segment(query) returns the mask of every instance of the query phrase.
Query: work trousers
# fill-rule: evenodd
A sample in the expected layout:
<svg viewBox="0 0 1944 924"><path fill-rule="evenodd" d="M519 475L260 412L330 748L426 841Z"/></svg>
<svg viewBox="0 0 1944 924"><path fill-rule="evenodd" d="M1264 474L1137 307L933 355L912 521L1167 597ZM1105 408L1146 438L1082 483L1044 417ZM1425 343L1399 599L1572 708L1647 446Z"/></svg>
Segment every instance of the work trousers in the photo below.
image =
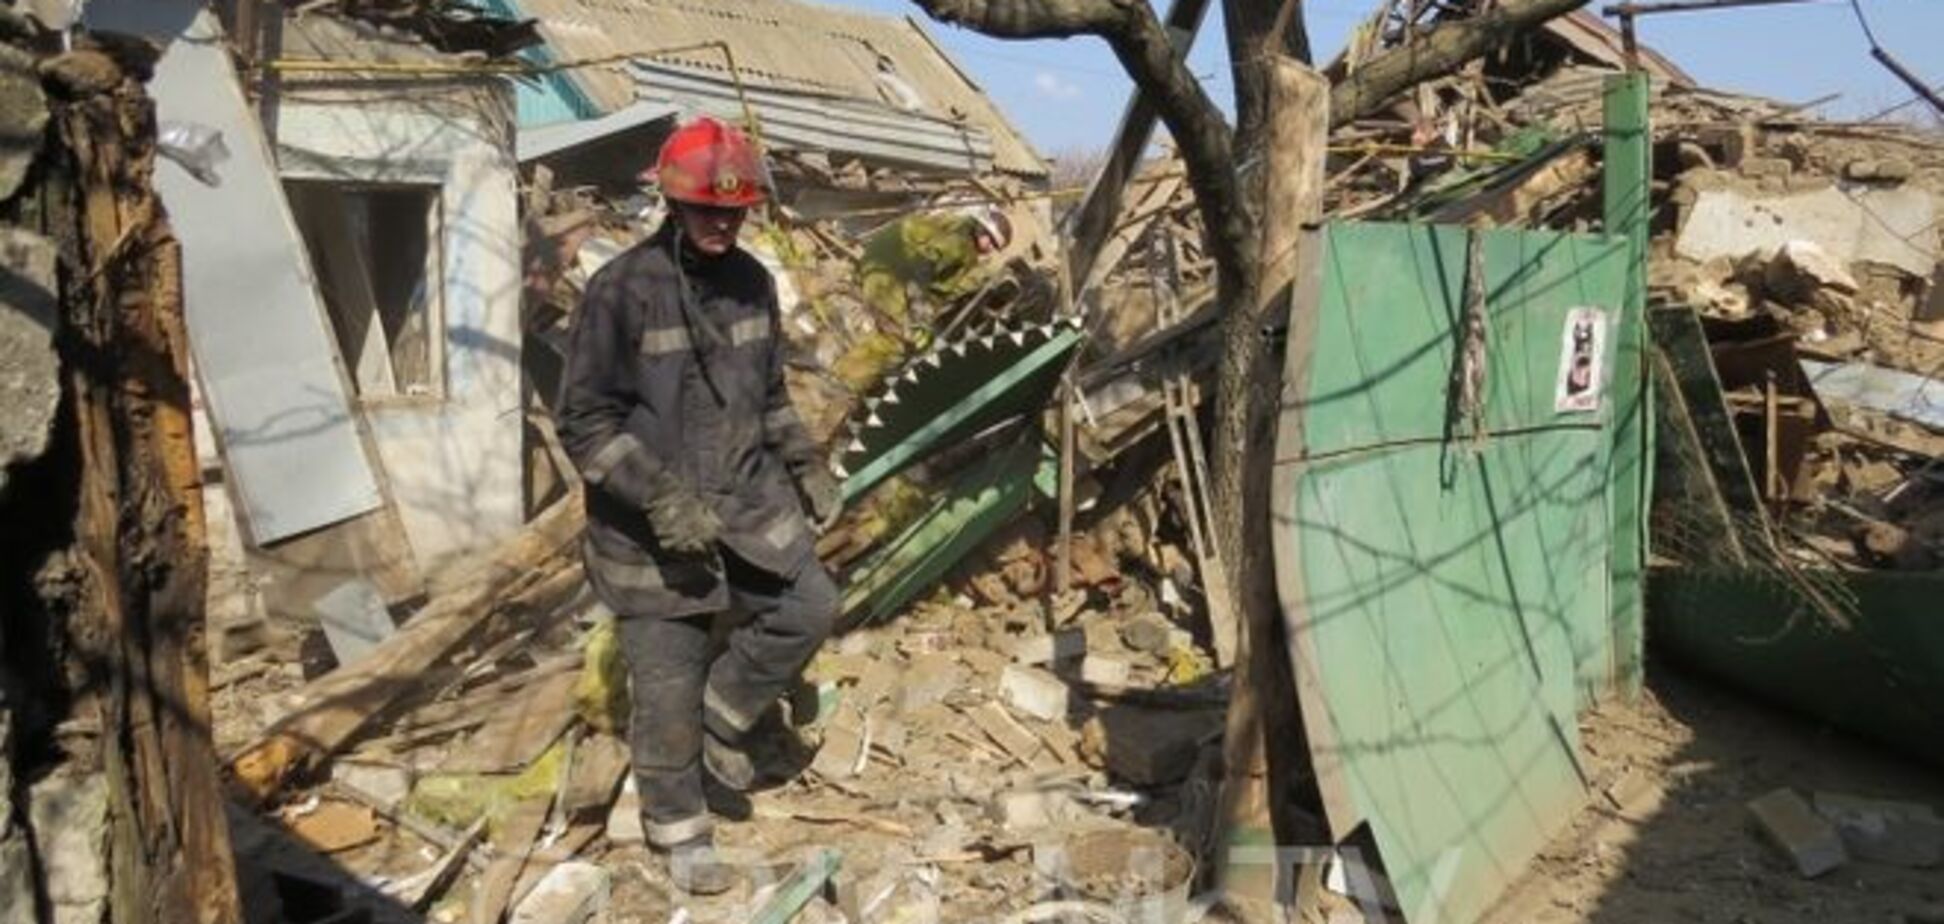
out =
<svg viewBox="0 0 1944 924"><path fill-rule="evenodd" d="M622 617L617 624L631 679L630 745L649 843L663 848L689 842L713 831L704 793L701 754L705 733L731 743L739 742L795 679L831 631L838 605L838 590L823 567L812 559L792 578L780 578L724 552L730 610L681 618ZM718 621L735 617L722 645L713 631Z"/></svg>

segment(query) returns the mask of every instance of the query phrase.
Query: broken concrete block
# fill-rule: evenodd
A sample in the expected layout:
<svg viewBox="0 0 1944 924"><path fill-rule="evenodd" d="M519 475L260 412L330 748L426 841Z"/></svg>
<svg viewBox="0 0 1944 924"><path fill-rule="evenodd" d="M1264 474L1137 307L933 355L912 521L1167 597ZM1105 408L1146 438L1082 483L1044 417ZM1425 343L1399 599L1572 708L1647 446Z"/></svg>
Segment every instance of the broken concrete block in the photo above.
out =
<svg viewBox="0 0 1944 924"><path fill-rule="evenodd" d="M901 755L907 746L909 738L908 726L895 719L874 717L870 726L870 746L890 755Z"/></svg>
<svg viewBox="0 0 1944 924"><path fill-rule="evenodd" d="M1748 807L1763 834L1790 858L1803 877L1814 878L1842 866L1848 858L1843 842L1836 828L1813 812L1807 802L1790 789L1781 788L1749 802Z"/></svg>
<svg viewBox="0 0 1944 924"><path fill-rule="evenodd" d="M59 328L55 247L48 239L12 227L0 229L0 264L9 270L0 276L0 368L5 374L0 376L0 489L6 485L6 470L15 463L39 457L46 449L61 394L59 362L54 345L54 332Z"/></svg>
<svg viewBox="0 0 1944 924"><path fill-rule="evenodd" d="M413 776L408 769L388 764L365 763L346 760L332 766L332 783L363 800L381 808L389 813L396 810L410 794Z"/></svg>
<svg viewBox="0 0 1944 924"><path fill-rule="evenodd" d="M0 149L0 202L11 198L24 183L39 154L42 129L49 117L46 98L36 67L36 56L12 45L0 46L0 113L4 113L9 136L17 140Z"/></svg>
<svg viewBox="0 0 1944 924"><path fill-rule="evenodd" d="M852 699L860 709L869 709L880 701L890 697L902 684L904 671L900 666L887 660L873 660L865 669L851 695Z"/></svg>
<svg viewBox="0 0 1944 924"><path fill-rule="evenodd" d="M1860 287L1850 268L1815 242L1802 240L1792 240L1783 244L1769 260L1765 268L1763 280L1765 290L1775 297L1790 300L1806 300L1819 289L1831 289L1844 294L1855 294Z"/></svg>
<svg viewBox="0 0 1944 924"><path fill-rule="evenodd" d="M509 924L586 924L604 911L611 897L611 874L602 866L588 862L568 861L557 865L547 872L512 912Z"/></svg>
<svg viewBox="0 0 1944 924"><path fill-rule="evenodd" d="M1221 733L1223 715L1220 711L1180 712L1116 705L1103 710L1088 721L1082 732L1082 755L1103 766L1115 777L1140 786L1160 785L1182 779L1192 770L1200 754L1202 739Z"/></svg>
<svg viewBox="0 0 1944 924"><path fill-rule="evenodd" d="M641 805L636 781L633 774L629 774L607 817L605 836L611 845L620 846L640 845L645 843L645 832L641 815Z"/></svg>
<svg viewBox="0 0 1944 924"><path fill-rule="evenodd" d="M33 785L29 793L29 816L36 851L45 880L47 898L53 909L52 921L63 923L101 920L109 893L106 850L108 793L105 778L99 775L76 776L56 773Z"/></svg>
<svg viewBox="0 0 1944 924"><path fill-rule="evenodd" d="M1914 177L1915 167L1912 161L1906 158L1893 156L1884 158L1876 162L1873 179L1887 183L1901 183Z"/></svg>
<svg viewBox="0 0 1944 924"><path fill-rule="evenodd" d="M1842 190L1828 188L1776 197L1748 195L1728 188L1702 191L1693 208L1688 210L1676 239L1676 254L1698 262L1724 256L1737 259L1752 254L1769 255L1791 240L1813 241L1844 265L1867 261L1897 267L1913 278L1931 276L1939 259L1936 235L1929 233L1937 221L1937 203L1927 191L1909 185Z"/></svg>
<svg viewBox="0 0 1944 924"><path fill-rule="evenodd" d="M16 831L12 835L0 836L0 924L37 924L37 912L34 906L33 874L31 856L24 832Z"/></svg>
<svg viewBox="0 0 1944 924"><path fill-rule="evenodd" d="M1739 169L1743 175L1751 178L1788 177L1793 171L1793 164L1785 158L1773 157L1749 157L1742 161Z"/></svg>
<svg viewBox="0 0 1944 924"><path fill-rule="evenodd" d="M862 718L852 709L843 709L825 728L822 742L811 765L811 770L824 779L837 780L846 779L856 774L866 745Z"/></svg>
<svg viewBox="0 0 1944 924"><path fill-rule="evenodd" d="M1944 865L1944 822L1928 804L1872 799L1843 794L1818 792L1814 796L1815 811L1835 826L1850 854L1861 860L1913 868L1930 868Z"/></svg>
<svg viewBox="0 0 1944 924"><path fill-rule="evenodd" d="M991 819L1010 831L1019 832L1051 827L1076 818L1084 810L1077 806L1070 793L1062 790L1028 788L1004 791L996 795L990 806Z"/></svg>
<svg viewBox="0 0 1944 924"><path fill-rule="evenodd" d="M1122 643L1130 650L1158 655L1164 653L1169 645L1169 631L1174 626L1158 612L1146 612L1133 617L1121 626L1120 633Z"/></svg>
<svg viewBox="0 0 1944 924"><path fill-rule="evenodd" d="M1081 660L1079 673L1082 681L1089 684L1110 687L1124 687L1130 682L1131 668L1127 662L1121 660L1090 655Z"/></svg>
<svg viewBox="0 0 1944 924"><path fill-rule="evenodd" d="M1001 674L1000 695L1009 706L1029 716L1045 721L1051 721L1064 718L1072 704L1070 687L1056 677L1042 670L1015 664L1007 666Z"/></svg>
<svg viewBox="0 0 1944 924"><path fill-rule="evenodd" d="M1049 664L1083 656L1088 648L1085 632L1077 629L1064 629L1054 633L1038 635L1019 640L1012 648L1013 659L1018 663L1032 665Z"/></svg>
<svg viewBox="0 0 1944 924"><path fill-rule="evenodd" d="M947 696L960 687L966 672L952 655L940 653L918 655L906 675L901 698L901 709L907 712L918 710L943 702Z"/></svg>
<svg viewBox="0 0 1944 924"><path fill-rule="evenodd" d="M997 676L1010 661L1005 655L992 650L980 648L965 650L959 653L960 660L966 664L976 675L986 677Z"/></svg>

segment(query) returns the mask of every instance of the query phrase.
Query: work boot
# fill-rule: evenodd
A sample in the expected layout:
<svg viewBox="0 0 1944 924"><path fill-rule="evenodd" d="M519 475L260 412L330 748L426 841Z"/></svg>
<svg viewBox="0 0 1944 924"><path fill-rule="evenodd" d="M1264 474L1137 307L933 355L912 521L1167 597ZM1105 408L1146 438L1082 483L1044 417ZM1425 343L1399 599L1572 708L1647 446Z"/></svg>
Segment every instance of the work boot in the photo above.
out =
<svg viewBox="0 0 1944 924"><path fill-rule="evenodd" d="M703 776L703 787L705 802L712 814L720 819L736 822L748 821L753 815L753 804L749 795L744 792L732 789L716 780L713 775L705 772Z"/></svg>
<svg viewBox="0 0 1944 924"><path fill-rule="evenodd" d="M743 794L754 787L758 775L754 758L741 743L732 743L709 731L705 731L702 752L702 762L708 775L725 788Z"/></svg>
<svg viewBox="0 0 1944 924"><path fill-rule="evenodd" d="M690 895L705 896L719 895L733 889L737 883L738 873L734 867L722 859L715 849L712 836L705 836L667 848L668 867L671 884L676 890Z"/></svg>

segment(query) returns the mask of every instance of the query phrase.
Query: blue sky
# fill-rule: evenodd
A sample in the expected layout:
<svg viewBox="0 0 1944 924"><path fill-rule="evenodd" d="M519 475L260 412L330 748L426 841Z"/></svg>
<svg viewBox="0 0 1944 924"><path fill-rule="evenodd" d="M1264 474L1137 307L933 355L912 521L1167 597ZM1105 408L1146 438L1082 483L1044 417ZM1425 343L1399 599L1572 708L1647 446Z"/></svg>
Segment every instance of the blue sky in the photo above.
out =
<svg viewBox="0 0 1944 924"><path fill-rule="evenodd" d="M1843 94L1823 110L1833 116L1858 117L1907 100L1912 94L1868 55L1869 45L1847 0L1823 0L1804 4L1660 15L1641 19L1641 37L1707 85L1800 103L1839 92ZM1045 155L1102 147L1111 136L1131 85L1104 44L1094 39L999 41L927 21L926 25ZM1905 64L1936 85L1944 80L1944 0L1858 0L1879 41ZM1305 0L1306 17L1319 60L1335 52L1351 28L1375 7L1375 0ZM1210 2L1213 9L1190 56L1191 68L1225 106L1231 95L1218 2ZM823 0L836 5L923 18L922 12L906 0ZM1595 10L1610 0L1592 0Z"/></svg>

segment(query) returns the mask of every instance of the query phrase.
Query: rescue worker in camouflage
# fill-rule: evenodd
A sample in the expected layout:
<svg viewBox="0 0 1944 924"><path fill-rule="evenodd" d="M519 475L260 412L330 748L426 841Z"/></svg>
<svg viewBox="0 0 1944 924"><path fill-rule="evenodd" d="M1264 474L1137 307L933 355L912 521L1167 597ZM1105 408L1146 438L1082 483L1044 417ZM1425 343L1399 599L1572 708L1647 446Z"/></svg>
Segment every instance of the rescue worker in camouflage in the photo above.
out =
<svg viewBox="0 0 1944 924"><path fill-rule="evenodd" d="M1004 212L994 207L980 206L959 210L918 214L895 221L867 238L858 261L857 274L863 299L876 316L902 336L863 340L836 362L835 373L852 391L864 391L907 355L927 348L936 318L929 312L914 313L914 294L920 305L949 306L980 291L992 274L985 258L1006 248L1012 239L1011 221Z"/></svg>
<svg viewBox="0 0 1944 924"><path fill-rule="evenodd" d="M765 200L769 180L752 145L739 130L705 117L678 128L662 148L654 171L671 214L651 237L614 259L591 279L575 316L559 412L562 439L587 484L584 560L594 592L614 611L631 681L630 747L649 845L666 853L675 886L698 895L727 891L737 875L714 851L712 800L719 804L756 782L750 735L831 631L839 600L833 581L812 553L813 537L838 513L838 486L789 402L783 381L781 324L773 280L757 259L737 247L738 230L749 208ZM725 648L711 642L729 612L748 619L727 632Z"/></svg>

